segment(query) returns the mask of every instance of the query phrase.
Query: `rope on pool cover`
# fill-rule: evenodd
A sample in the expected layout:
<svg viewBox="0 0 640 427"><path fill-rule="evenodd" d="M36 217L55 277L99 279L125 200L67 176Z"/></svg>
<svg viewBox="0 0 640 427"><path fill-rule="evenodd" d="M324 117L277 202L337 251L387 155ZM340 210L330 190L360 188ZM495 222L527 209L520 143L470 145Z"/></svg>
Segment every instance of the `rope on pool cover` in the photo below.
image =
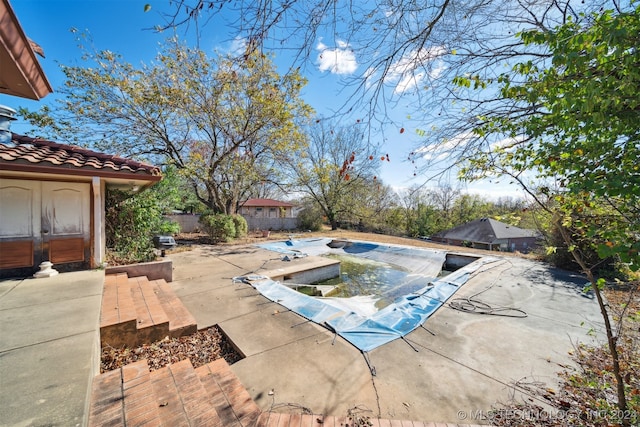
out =
<svg viewBox="0 0 640 427"><path fill-rule="evenodd" d="M451 308L460 311L470 313L517 318L525 318L529 315L523 310L511 307L498 306L494 307L489 304L474 298L493 287L493 285L467 298L463 297L453 299L447 304Z"/></svg>

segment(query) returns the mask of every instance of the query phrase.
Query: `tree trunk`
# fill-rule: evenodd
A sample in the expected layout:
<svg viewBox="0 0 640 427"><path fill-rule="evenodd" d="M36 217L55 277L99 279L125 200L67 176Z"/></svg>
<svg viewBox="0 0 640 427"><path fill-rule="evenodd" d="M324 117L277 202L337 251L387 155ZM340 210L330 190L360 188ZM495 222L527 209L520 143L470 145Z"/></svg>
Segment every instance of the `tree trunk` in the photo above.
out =
<svg viewBox="0 0 640 427"><path fill-rule="evenodd" d="M624 381L621 374L617 344L618 337L614 336L613 329L610 320L609 314L597 281L590 268L587 267L585 262L577 251L573 250L571 253L574 259L579 265L586 275L593 289L604 321L607 338L608 347L612 360L612 369L616 382L617 400L618 398L617 406L623 416L621 424L625 427L630 427L630 423L624 387ZM573 243L568 231L561 224L557 224L560 232L567 247L572 247Z"/></svg>
<svg viewBox="0 0 640 427"><path fill-rule="evenodd" d="M337 230L338 226L336 216L333 212L327 214L327 219L329 220L331 227L331 228L333 231Z"/></svg>

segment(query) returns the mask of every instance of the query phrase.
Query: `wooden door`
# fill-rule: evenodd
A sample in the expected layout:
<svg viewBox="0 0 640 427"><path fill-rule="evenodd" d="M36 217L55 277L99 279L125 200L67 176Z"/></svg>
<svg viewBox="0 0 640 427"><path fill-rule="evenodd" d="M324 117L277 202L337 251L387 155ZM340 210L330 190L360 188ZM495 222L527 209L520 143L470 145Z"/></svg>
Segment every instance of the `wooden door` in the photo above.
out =
<svg viewBox="0 0 640 427"><path fill-rule="evenodd" d="M51 261L58 270L61 264L65 270L89 267L90 253L90 185L86 183L0 179L0 274L5 277L13 275L26 275L36 271L39 264L44 261Z"/></svg>
<svg viewBox="0 0 640 427"><path fill-rule="evenodd" d="M40 231L40 182L36 181L0 179L0 269L5 270L9 269L32 268L40 257L35 255L37 249L40 245L39 239Z"/></svg>
<svg viewBox="0 0 640 427"><path fill-rule="evenodd" d="M89 259L90 241L89 214L90 186L85 183L42 182L42 200L41 223L43 258L45 257L55 265L69 263L83 263Z"/></svg>

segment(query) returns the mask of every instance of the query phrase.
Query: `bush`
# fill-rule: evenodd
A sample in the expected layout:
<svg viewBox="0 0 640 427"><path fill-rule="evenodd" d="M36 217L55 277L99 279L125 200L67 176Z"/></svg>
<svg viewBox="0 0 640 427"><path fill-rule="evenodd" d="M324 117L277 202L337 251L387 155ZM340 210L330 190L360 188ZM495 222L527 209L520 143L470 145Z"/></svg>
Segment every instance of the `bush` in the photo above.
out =
<svg viewBox="0 0 640 427"><path fill-rule="evenodd" d="M304 230L315 231L319 231L322 227L323 221L323 217L322 213L318 210L313 208L307 207L300 212L298 216L298 225L300 229Z"/></svg>
<svg viewBox="0 0 640 427"><path fill-rule="evenodd" d="M248 225L246 220L243 216L236 214L237 215L232 215L232 219L234 223L235 227L235 238L238 238L246 236L248 231Z"/></svg>
<svg viewBox="0 0 640 427"><path fill-rule="evenodd" d="M236 235L236 227L232 216L224 214L204 214L200 216L199 221L202 225L204 230L210 237L214 243L231 241Z"/></svg>
<svg viewBox="0 0 640 427"><path fill-rule="evenodd" d="M116 265L150 261L156 259L152 239L152 235L163 229L162 216L156 200L147 191L133 196L124 192L116 190L109 190L106 195L105 208L105 218L107 257L107 263Z"/></svg>

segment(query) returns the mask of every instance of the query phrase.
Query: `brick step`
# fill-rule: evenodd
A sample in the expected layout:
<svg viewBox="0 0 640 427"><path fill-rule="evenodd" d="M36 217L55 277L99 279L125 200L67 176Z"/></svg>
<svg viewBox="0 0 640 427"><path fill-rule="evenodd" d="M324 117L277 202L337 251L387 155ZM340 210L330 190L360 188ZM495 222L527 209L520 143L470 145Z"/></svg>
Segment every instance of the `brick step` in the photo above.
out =
<svg viewBox="0 0 640 427"><path fill-rule="evenodd" d="M195 370L204 386L213 398L213 403L225 426L254 426L261 413L260 409L252 399L248 392L231 370L229 366L225 360L221 358L200 367Z"/></svg>
<svg viewBox="0 0 640 427"><path fill-rule="evenodd" d="M162 421L162 425L171 426L225 426L218 414L210 396L197 375L189 359L169 365L165 368L151 372L150 376L155 403L158 409L159 416Z"/></svg>
<svg viewBox="0 0 640 427"><path fill-rule="evenodd" d="M116 426L120 427L151 426L264 427L341 427L354 423L348 417L270 412L262 412L223 358L195 369L188 359L151 372L146 361L142 360L95 377L92 383L88 427ZM371 426L455 427L464 425L460 424L390 420L371 418L369 422Z"/></svg>
<svg viewBox="0 0 640 427"><path fill-rule="evenodd" d="M128 277L126 273L111 275L106 275L103 290L100 318L100 327L101 347L108 345L115 347L120 347L127 343L135 343L137 336L137 315L135 305L131 294L131 290Z"/></svg>
<svg viewBox="0 0 640 427"><path fill-rule="evenodd" d="M150 281L151 285L159 300L162 307L169 318L169 331L171 337L179 337L185 335L189 335L197 332L197 324L195 319L192 314L188 311L180 299L175 294L173 290L167 282L163 279Z"/></svg>
<svg viewBox="0 0 640 427"><path fill-rule="evenodd" d="M174 337L195 333L197 329L197 324L193 316L187 310L168 284L163 280L149 281L145 276L128 278L126 273L105 276L100 323L101 347L108 345L117 348L124 346L133 347L143 344L149 344L169 336Z"/></svg>
<svg viewBox="0 0 640 427"><path fill-rule="evenodd" d="M169 318L167 314L160 303L160 301L147 277L146 276L129 278L131 293L136 310L137 318L137 340L136 345L158 341L169 335Z"/></svg>
<svg viewBox="0 0 640 427"><path fill-rule="evenodd" d="M95 377L92 386L91 400L88 426L197 426L224 426L205 388L200 381L190 361L186 360L170 365L150 373L146 359L125 366L121 368Z"/></svg>

